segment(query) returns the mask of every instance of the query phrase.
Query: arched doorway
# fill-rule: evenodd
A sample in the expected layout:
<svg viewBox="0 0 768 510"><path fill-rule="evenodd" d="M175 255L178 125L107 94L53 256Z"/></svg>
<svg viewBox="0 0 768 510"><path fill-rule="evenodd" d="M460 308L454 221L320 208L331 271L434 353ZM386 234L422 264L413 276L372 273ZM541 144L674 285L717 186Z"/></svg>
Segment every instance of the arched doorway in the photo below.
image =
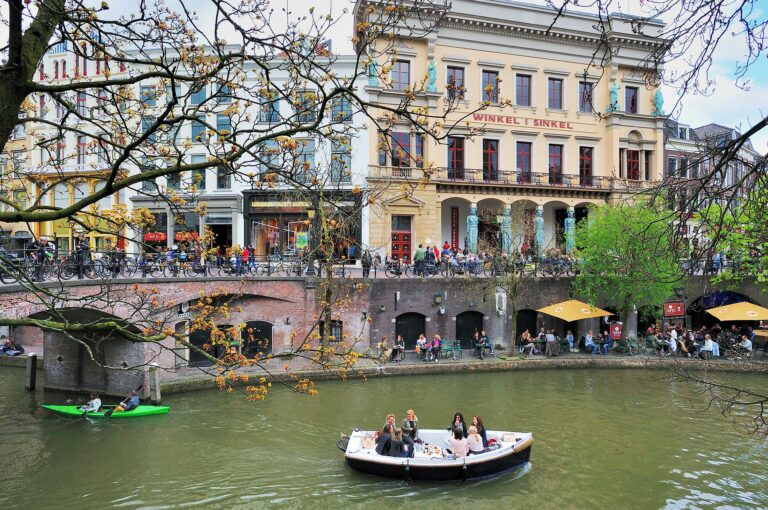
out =
<svg viewBox="0 0 768 510"><path fill-rule="evenodd" d="M463 349L470 349L474 338L475 332L479 332L484 329L483 322L483 314L476 311L465 311L456 316L456 339L459 340Z"/></svg>
<svg viewBox="0 0 768 510"><path fill-rule="evenodd" d="M245 328L242 334L242 354L250 358L254 357L258 353L265 355L272 353L272 324L265 321L249 321L245 323Z"/></svg>
<svg viewBox="0 0 768 510"><path fill-rule="evenodd" d="M516 329L515 343L518 344L521 334L527 329L532 336L536 335L538 331L537 326L537 314L536 310L528 309L524 309L517 312Z"/></svg>
<svg viewBox="0 0 768 510"><path fill-rule="evenodd" d="M419 335L423 333L426 335L425 324L425 316L421 314L413 312L402 314L396 317L396 335L402 335L405 343L406 349L412 349L414 348Z"/></svg>
<svg viewBox="0 0 768 510"><path fill-rule="evenodd" d="M209 344L211 340L211 330L197 330L189 334L189 339L191 344L202 349L204 345ZM214 363L201 353L194 349L190 349L189 362L190 366L209 366ZM218 344L216 345L211 345L207 352L216 358L223 356L227 350L225 345ZM223 331L229 329L231 325L217 325L217 328ZM232 343L238 340L233 338Z"/></svg>

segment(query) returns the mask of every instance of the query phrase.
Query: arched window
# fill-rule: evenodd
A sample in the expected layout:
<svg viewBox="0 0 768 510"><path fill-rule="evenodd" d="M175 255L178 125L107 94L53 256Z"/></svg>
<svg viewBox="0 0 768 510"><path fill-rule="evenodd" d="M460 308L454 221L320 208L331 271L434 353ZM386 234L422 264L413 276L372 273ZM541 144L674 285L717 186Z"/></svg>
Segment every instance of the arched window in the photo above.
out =
<svg viewBox="0 0 768 510"><path fill-rule="evenodd" d="M54 61L54 79L58 79L59 77L59 65L58 61Z"/></svg>
<svg viewBox="0 0 768 510"><path fill-rule="evenodd" d="M66 61L67 60L62 60L61 63L61 70L62 78L67 78Z"/></svg>
<svg viewBox="0 0 768 510"><path fill-rule="evenodd" d="M113 195L108 195L107 197L103 198L97 202L99 209L104 210L111 209L113 206ZM95 186L94 192L100 192L105 186L105 181L98 181Z"/></svg>
<svg viewBox="0 0 768 510"><path fill-rule="evenodd" d="M70 206L70 197L69 190L66 183L59 183L54 186L53 190L54 198L54 207L64 208Z"/></svg>
<svg viewBox="0 0 768 510"><path fill-rule="evenodd" d="M40 80L44 80L45 78L44 67L44 63L41 63L39 67L39 78Z"/></svg>
<svg viewBox="0 0 768 510"><path fill-rule="evenodd" d="M76 52L75 56L74 65L74 72L75 78L79 77L80 71L80 58L78 54Z"/></svg>

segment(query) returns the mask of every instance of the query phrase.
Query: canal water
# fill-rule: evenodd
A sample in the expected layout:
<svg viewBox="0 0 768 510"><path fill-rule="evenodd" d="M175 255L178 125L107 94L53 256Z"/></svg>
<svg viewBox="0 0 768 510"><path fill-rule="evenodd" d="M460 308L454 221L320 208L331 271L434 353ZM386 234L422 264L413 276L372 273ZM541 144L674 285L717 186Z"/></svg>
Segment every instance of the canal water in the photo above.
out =
<svg viewBox="0 0 768 510"><path fill-rule="evenodd" d="M240 396L211 391L168 396L170 415L129 420L92 421L54 416L37 407L42 402L62 402L66 395L23 392L23 369L0 369L0 474L0 508L307 508L469 508L476 509L525 508L548 509L581 508L768 508L768 442L738 432L733 425L698 399L683 385L670 384L661 373L638 370L551 370L409 377L321 383L319 396L308 397L277 388L266 402L249 403ZM463 483L408 483L352 472L335 446L340 434L354 427L379 428L390 411L400 420L407 408L414 408L423 428L447 427L454 412L481 415L488 427L534 432L531 464L493 478ZM734 381L767 391L765 377L739 376Z"/></svg>

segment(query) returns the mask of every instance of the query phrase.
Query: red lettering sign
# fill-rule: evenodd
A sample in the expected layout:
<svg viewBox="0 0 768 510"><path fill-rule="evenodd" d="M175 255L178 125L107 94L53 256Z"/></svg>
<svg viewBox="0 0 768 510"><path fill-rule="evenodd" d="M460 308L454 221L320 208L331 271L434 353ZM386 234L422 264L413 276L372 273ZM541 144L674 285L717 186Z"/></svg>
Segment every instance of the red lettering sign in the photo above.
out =
<svg viewBox="0 0 768 510"><path fill-rule="evenodd" d="M675 302L667 302L663 303L663 313L664 317L680 317L685 316L685 303L683 302L673 301Z"/></svg>
<svg viewBox="0 0 768 510"><path fill-rule="evenodd" d="M498 115L479 113L473 113L473 120L476 122L500 124L526 125L531 125L535 127L553 128L557 129L572 130L574 129L571 122L542 119L531 119L522 117Z"/></svg>
<svg viewBox="0 0 768 510"><path fill-rule="evenodd" d="M610 335L611 339L616 340L620 340L622 335L623 324L618 322L616 323L612 323L610 326Z"/></svg>
<svg viewBox="0 0 768 510"><path fill-rule="evenodd" d="M459 237L459 207L451 207L450 214L451 240L451 247L458 247Z"/></svg>

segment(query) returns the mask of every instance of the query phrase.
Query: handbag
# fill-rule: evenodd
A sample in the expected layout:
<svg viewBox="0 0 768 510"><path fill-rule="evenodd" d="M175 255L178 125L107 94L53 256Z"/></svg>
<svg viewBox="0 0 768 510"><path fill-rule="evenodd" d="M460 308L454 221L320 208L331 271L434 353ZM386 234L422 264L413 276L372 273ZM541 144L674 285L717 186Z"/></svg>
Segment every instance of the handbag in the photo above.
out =
<svg viewBox="0 0 768 510"><path fill-rule="evenodd" d="M421 349L419 345L416 345L414 351L416 354L420 353Z"/></svg>

